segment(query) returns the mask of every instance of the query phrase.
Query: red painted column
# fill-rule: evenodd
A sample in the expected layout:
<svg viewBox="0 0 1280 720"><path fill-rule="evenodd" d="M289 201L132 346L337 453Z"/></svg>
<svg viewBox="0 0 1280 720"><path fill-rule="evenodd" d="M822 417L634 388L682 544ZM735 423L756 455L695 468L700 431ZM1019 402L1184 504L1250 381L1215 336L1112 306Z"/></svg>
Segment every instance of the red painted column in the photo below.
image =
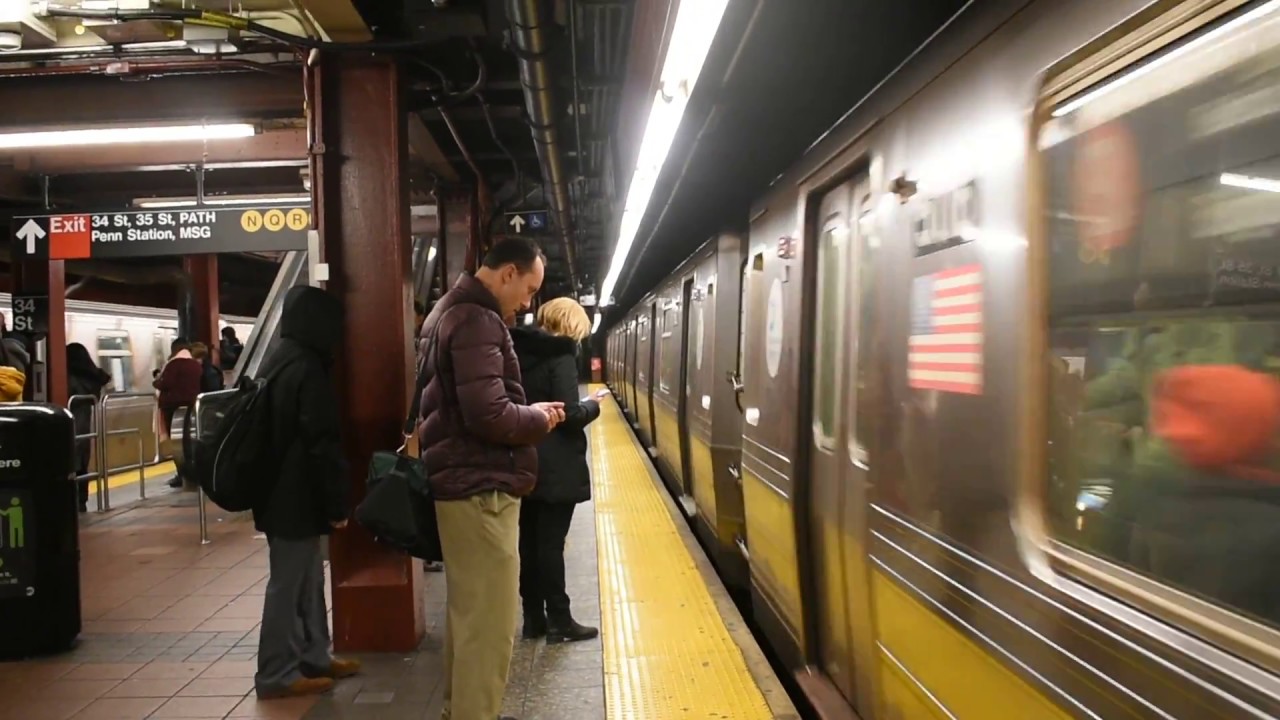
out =
<svg viewBox="0 0 1280 720"><path fill-rule="evenodd" d="M219 296L218 264L216 255L195 255L183 257L183 268L191 279L195 306L195 314L191 340L205 343L210 349L215 365L218 361L220 305Z"/></svg>
<svg viewBox="0 0 1280 720"><path fill-rule="evenodd" d="M317 143L311 151L320 155L312 182L324 260L330 266L329 290L342 298L346 313L345 337L336 368L344 424L343 440L349 465L353 502L362 498L371 453L397 448L412 386L410 328L412 323L410 226L407 177L407 132L399 69L391 60L327 57L318 66L313 100L317 118ZM333 588L333 632L335 649L341 652L403 652L415 649L425 631L421 563L375 543L370 534L353 523L331 538L330 554Z"/></svg>
<svg viewBox="0 0 1280 720"><path fill-rule="evenodd" d="M65 276L64 261L49 261L37 260L18 263L15 267L16 272L14 287L16 292L47 294L49 299L49 330L46 340L46 361L45 370L47 379L46 396L48 402L60 406L66 406L69 397L66 358L66 329ZM28 387L34 381L28 376Z"/></svg>

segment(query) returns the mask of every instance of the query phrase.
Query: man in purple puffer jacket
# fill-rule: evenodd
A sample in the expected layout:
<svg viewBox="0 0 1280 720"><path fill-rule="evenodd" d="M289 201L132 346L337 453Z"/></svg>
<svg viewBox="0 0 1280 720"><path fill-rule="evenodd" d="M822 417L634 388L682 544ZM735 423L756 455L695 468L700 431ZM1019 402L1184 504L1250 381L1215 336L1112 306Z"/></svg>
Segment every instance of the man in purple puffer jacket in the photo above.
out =
<svg viewBox="0 0 1280 720"><path fill-rule="evenodd" d="M528 307L542 284L545 261L539 248L527 239L503 239L491 249L474 275L464 274L438 302L421 327L418 355L427 380L421 397L417 433L435 499L444 563L448 570L446 627L444 645L444 720L494 720L502 706L515 631L519 568L518 547L520 498L532 491L538 475L536 446L564 417L562 403L526 404L519 367L505 319Z"/></svg>

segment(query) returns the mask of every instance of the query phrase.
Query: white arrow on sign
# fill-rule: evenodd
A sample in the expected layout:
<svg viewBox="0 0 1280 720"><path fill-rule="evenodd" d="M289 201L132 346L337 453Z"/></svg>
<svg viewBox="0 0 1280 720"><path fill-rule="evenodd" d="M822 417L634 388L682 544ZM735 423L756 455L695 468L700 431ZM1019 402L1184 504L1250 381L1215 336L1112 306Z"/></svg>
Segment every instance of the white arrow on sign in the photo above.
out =
<svg viewBox="0 0 1280 720"><path fill-rule="evenodd" d="M44 238L46 233L34 219L28 219L26 223L16 233L17 239L26 241L26 253L29 255L35 255L35 240Z"/></svg>
<svg viewBox="0 0 1280 720"><path fill-rule="evenodd" d="M519 215L514 215L509 222L509 223L514 229L517 234L520 234L526 221Z"/></svg>

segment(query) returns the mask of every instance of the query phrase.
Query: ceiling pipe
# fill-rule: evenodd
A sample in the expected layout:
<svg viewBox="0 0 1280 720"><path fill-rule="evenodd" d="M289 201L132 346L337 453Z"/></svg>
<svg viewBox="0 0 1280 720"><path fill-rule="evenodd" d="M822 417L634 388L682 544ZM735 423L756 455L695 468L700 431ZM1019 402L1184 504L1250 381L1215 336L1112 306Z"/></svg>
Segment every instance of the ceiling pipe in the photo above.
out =
<svg viewBox="0 0 1280 720"><path fill-rule="evenodd" d="M299 66L292 63L281 63L273 65L266 65L244 60L222 59L212 60L167 62L159 61L143 62L131 60L121 60L84 64L13 68L0 67L0 78L12 78L87 75L131 76L145 75L152 76L168 75L209 74L250 70L269 73L296 73Z"/></svg>
<svg viewBox="0 0 1280 720"><path fill-rule="evenodd" d="M562 157L552 71L549 59L549 41L540 16L538 0L506 0L506 10L519 67L534 142L550 202L550 208L563 249L571 284L576 291L578 287L568 180Z"/></svg>

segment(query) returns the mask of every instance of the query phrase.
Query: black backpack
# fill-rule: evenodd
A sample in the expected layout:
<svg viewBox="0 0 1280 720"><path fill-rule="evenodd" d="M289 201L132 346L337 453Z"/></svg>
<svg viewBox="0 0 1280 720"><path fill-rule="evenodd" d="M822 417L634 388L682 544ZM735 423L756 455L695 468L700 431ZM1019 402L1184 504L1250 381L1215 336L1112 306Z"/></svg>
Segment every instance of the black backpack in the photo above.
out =
<svg viewBox="0 0 1280 720"><path fill-rule="evenodd" d="M283 452L274 447L271 402L272 376L257 379L243 378L234 390L207 397L201 400L199 423L202 437L195 438L190 428L191 410L187 414L184 436L184 457L189 475L196 480L207 497L224 510L235 512L250 510L265 490L269 489L279 476Z"/></svg>

